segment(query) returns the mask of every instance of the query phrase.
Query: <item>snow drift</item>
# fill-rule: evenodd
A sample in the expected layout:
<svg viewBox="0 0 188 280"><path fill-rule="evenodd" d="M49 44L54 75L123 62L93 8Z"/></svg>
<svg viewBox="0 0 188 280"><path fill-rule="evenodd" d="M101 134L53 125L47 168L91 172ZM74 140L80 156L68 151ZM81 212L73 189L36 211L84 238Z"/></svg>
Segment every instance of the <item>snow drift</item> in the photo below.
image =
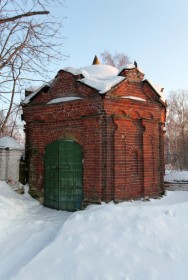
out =
<svg viewBox="0 0 188 280"><path fill-rule="evenodd" d="M14 193L5 183L0 183L0 204L6 210L0 212L1 229L0 244L1 257L0 280L12 279L17 280L44 279L71 280L75 279L88 280L138 280L188 279L188 273L187 269L188 261L188 192L169 192L161 199L148 202L139 201L135 202L125 202L116 205L112 203L95 206L90 206L84 211L79 211L72 214L66 212L53 210L41 206L27 195L23 197ZM6 231L4 225L6 223Z"/></svg>

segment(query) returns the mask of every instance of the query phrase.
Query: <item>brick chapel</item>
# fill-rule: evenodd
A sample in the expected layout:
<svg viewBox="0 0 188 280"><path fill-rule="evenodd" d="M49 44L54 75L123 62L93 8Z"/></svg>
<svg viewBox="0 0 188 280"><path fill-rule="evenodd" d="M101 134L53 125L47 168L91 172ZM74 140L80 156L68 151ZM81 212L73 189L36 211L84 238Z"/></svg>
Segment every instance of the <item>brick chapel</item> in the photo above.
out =
<svg viewBox="0 0 188 280"><path fill-rule="evenodd" d="M112 201L116 202L147 197L157 197L162 195L164 191L163 181L164 171L164 130L166 111L166 105L163 95L163 89L155 85L150 81L144 78L144 72L138 68L136 63L126 65L119 70L112 66L99 64L96 58L93 65L77 69L69 67L61 69L57 74L54 79L35 90L26 90L26 99L22 102L23 118L25 122L26 144L26 160L28 172L28 180L31 195L39 200L46 206L57 209L72 211L82 208L91 203L99 203Z"/></svg>

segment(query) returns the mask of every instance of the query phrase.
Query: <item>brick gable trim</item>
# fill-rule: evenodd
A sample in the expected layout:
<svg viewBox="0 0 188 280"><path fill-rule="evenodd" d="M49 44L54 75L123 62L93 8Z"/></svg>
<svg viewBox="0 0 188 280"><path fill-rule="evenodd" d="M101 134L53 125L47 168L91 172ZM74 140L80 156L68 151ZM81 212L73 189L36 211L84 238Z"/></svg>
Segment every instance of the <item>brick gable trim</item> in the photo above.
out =
<svg viewBox="0 0 188 280"><path fill-rule="evenodd" d="M147 84L157 96L158 98L159 96L159 102L165 106L166 108L167 106L166 102L163 102L163 100L161 100L161 96L153 86L146 78L144 81L143 79L143 84Z"/></svg>

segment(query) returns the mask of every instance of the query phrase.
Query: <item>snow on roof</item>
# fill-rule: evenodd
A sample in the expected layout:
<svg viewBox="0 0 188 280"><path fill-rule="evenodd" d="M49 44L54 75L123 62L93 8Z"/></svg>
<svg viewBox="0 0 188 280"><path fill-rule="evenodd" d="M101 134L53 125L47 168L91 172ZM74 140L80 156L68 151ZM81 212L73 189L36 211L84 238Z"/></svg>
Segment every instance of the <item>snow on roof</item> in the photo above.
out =
<svg viewBox="0 0 188 280"><path fill-rule="evenodd" d="M122 71L124 69L134 69L135 67L135 65L133 64L126 64L122 66L119 70L120 71Z"/></svg>
<svg viewBox="0 0 188 280"><path fill-rule="evenodd" d="M0 149L4 149L8 148L12 150L15 149L19 150L23 150L25 148L17 142L14 138L7 136L3 136L5 137L0 138Z"/></svg>
<svg viewBox="0 0 188 280"><path fill-rule="evenodd" d="M154 84L151 80L146 80L153 88L159 95L161 100L165 103L166 101L163 90L165 89L159 85Z"/></svg>
<svg viewBox="0 0 188 280"><path fill-rule="evenodd" d="M79 81L98 90L99 92L99 93L103 94L109 91L113 87L115 86L125 79L124 77L115 77L105 80L107 79L96 79L91 77L89 78L84 78L81 80Z"/></svg>
<svg viewBox="0 0 188 280"><path fill-rule="evenodd" d="M68 67L64 68L63 70L71 73L75 75L77 75L81 74L85 77L81 79L78 81L93 88L94 88L99 91L99 93L103 94L110 90L113 87L118 84L126 78L118 76L118 69L112 66L108 65L90 65L92 66L87 66L79 69Z"/></svg>
<svg viewBox="0 0 188 280"><path fill-rule="evenodd" d="M117 76L118 72L118 69L112 66L108 65L99 64L97 65L92 65L83 67L78 69L76 68L70 67L66 67L62 69L65 71L71 73L75 75L77 75L82 74L85 78L89 78L90 77L102 79L102 78L107 79L114 76Z"/></svg>
<svg viewBox="0 0 188 280"><path fill-rule="evenodd" d="M117 76L118 70L118 69L114 67L109 65L105 65L99 64L100 65L95 65L87 66L82 68L82 74L83 74L85 78L91 78L89 77L95 78L100 80L103 79L107 80L115 76Z"/></svg>
<svg viewBox="0 0 188 280"><path fill-rule="evenodd" d="M127 78L118 75L124 70L129 70L134 69L137 67L133 64L127 64L123 66L118 70L118 69L112 66L108 65L99 64L97 65L92 65L81 68L66 67L62 69L63 71L68 72L74 75L82 75L83 77L78 80L79 82L89 86L99 91L100 94L104 94L110 90L115 86ZM23 100L22 104L28 104L33 97L41 90L46 86L50 87L53 81L53 80L50 81L45 83L40 87L38 88L32 93ZM163 92L163 88L152 83L151 81L145 80L146 81L152 86L155 91L159 94L161 101L165 102L164 94ZM54 99L47 103L47 104L51 104L68 101L75 100L75 96L74 99L67 99L68 97L64 97L60 98ZM144 74L144 72L139 68L137 68L140 72ZM139 101L143 101L145 100L141 100Z"/></svg>
<svg viewBox="0 0 188 280"><path fill-rule="evenodd" d="M121 98L130 99L140 101L145 101L147 100L139 97L131 96L121 96Z"/></svg>
<svg viewBox="0 0 188 280"><path fill-rule="evenodd" d="M40 87L38 86L31 86L27 88L24 90L34 92L35 91Z"/></svg>
<svg viewBox="0 0 188 280"><path fill-rule="evenodd" d="M74 75L78 75L81 74L80 71L80 69L72 67L65 67L62 69L66 72L68 72Z"/></svg>
<svg viewBox="0 0 188 280"><path fill-rule="evenodd" d="M43 83L40 87L30 87L25 90L29 90L29 88L31 88L36 89L32 92L34 93L32 93L28 96L22 101L22 104L28 104L33 97L42 89L46 86L49 86L49 88L53 81L52 79L51 81Z"/></svg>
<svg viewBox="0 0 188 280"><path fill-rule="evenodd" d="M126 64L122 66L118 71L118 75L124 70L130 70L136 68L136 66L133 64ZM138 70L140 72L143 74L144 74L144 72L141 68L137 67Z"/></svg>
<svg viewBox="0 0 188 280"><path fill-rule="evenodd" d="M118 84L126 78L118 75L118 69L112 66L108 65L90 65L92 66L87 66L79 69L71 67L66 67L61 70L63 70L70 73L74 75L80 75L82 74L84 78L77 80L80 82L94 88L99 91L99 93L103 94L110 90L113 87ZM46 86L50 86L53 80L45 83L38 88L32 93L23 100L22 104L28 104L33 97L43 88ZM48 104L63 102L66 100L61 101L57 100L59 101L54 101L51 103L49 102Z"/></svg>
<svg viewBox="0 0 188 280"><path fill-rule="evenodd" d="M47 104L52 104L64 102L71 101L75 100L82 99L82 98L76 96L72 97L74 96L70 97L66 97L56 98L48 102Z"/></svg>

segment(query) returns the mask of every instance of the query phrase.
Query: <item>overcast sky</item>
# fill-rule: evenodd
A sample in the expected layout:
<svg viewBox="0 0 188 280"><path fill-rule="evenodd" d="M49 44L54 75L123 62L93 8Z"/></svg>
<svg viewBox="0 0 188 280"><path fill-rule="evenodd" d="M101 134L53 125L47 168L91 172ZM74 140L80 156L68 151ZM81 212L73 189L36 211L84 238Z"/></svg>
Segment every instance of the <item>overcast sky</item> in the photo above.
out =
<svg viewBox="0 0 188 280"><path fill-rule="evenodd" d="M61 63L59 69L65 66L80 67L91 64L95 53L100 57L100 53L107 49L112 53L119 52L123 52L130 57L132 61L136 60L139 67L143 69L147 79L151 79L155 83L163 86L167 94L172 90L183 89L188 89L188 75L187 71L188 53L188 0L79 0L65 0L65 7L55 13L60 13L67 17L64 23L63 35L67 38L64 43L64 53L69 54L69 59Z"/></svg>

